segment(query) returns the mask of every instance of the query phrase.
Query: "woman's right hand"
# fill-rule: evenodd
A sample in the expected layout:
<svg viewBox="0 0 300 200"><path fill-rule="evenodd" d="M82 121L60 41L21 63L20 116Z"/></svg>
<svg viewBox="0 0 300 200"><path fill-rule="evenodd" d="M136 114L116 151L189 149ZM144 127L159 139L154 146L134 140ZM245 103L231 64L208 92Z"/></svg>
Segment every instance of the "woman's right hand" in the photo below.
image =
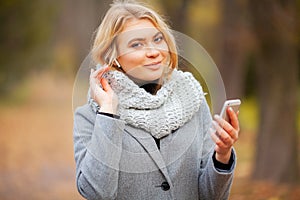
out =
<svg viewBox="0 0 300 200"><path fill-rule="evenodd" d="M118 103L118 101L117 97L105 78L101 77L109 68L110 67L106 66L96 70L92 69L91 70L90 79L91 97L99 104L100 108L100 112L110 113L112 114L116 114ZM101 83L102 87L101 89L100 85Z"/></svg>

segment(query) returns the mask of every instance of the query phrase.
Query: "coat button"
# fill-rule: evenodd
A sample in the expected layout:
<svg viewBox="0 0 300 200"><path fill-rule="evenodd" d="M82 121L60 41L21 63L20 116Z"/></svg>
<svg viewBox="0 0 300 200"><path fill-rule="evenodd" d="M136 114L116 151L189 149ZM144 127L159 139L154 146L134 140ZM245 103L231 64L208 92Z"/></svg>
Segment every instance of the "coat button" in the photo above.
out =
<svg viewBox="0 0 300 200"><path fill-rule="evenodd" d="M161 189L165 191L166 191L170 189L170 184L169 186L168 182L163 182L161 185Z"/></svg>

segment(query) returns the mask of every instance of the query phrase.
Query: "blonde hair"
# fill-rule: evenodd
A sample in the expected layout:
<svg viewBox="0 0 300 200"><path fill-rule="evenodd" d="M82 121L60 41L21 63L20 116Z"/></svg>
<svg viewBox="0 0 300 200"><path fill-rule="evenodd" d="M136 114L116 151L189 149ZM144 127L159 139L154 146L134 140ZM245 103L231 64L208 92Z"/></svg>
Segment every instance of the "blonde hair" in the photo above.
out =
<svg viewBox="0 0 300 200"><path fill-rule="evenodd" d="M116 68L117 68L114 59L117 58L117 48L116 39L117 35L121 33L123 29L126 22L132 19L147 19L162 33L167 44L169 49L170 59L169 67L171 68L170 72L175 68L177 68L178 62L177 50L176 45L175 39L171 31L171 30L161 17L154 11L147 7L141 4L134 1L126 1L114 1L110 8L107 12L102 21L96 32L95 40L92 49L92 56L94 60L98 63L103 64L107 64Z"/></svg>

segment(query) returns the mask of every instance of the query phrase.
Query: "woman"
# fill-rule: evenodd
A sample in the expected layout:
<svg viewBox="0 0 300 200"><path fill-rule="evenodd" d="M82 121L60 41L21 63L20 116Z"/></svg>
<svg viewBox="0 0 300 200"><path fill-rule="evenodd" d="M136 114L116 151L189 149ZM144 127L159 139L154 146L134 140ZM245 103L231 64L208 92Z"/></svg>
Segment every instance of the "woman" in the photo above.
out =
<svg viewBox="0 0 300 200"><path fill-rule="evenodd" d="M226 110L230 119L229 123L217 116L212 119L204 94L200 85L190 73L177 70L178 59L175 41L171 31L159 15L152 10L140 4L133 2L114 2L108 11L97 31L92 52L94 60L104 66L91 71L90 82L89 100L87 104L76 109L74 119L74 147L75 151L77 187L81 195L87 199L221 199L228 199L236 161L233 145L238 140L239 125L237 114L231 109Z"/></svg>

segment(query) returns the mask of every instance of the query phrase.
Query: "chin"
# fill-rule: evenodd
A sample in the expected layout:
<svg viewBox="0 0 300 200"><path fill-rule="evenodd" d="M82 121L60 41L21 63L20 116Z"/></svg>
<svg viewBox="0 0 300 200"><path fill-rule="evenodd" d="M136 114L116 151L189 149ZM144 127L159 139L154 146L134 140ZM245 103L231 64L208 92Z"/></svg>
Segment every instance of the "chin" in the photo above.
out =
<svg viewBox="0 0 300 200"><path fill-rule="evenodd" d="M151 70L147 70L135 71L134 73L130 73L129 75L134 78L139 80L148 81L154 81L161 78L163 74L163 69L159 70L154 70L156 71Z"/></svg>
<svg viewBox="0 0 300 200"><path fill-rule="evenodd" d="M147 72L149 73L142 78L142 79L146 81L154 81L161 78L162 76L162 72L159 73L155 72Z"/></svg>

